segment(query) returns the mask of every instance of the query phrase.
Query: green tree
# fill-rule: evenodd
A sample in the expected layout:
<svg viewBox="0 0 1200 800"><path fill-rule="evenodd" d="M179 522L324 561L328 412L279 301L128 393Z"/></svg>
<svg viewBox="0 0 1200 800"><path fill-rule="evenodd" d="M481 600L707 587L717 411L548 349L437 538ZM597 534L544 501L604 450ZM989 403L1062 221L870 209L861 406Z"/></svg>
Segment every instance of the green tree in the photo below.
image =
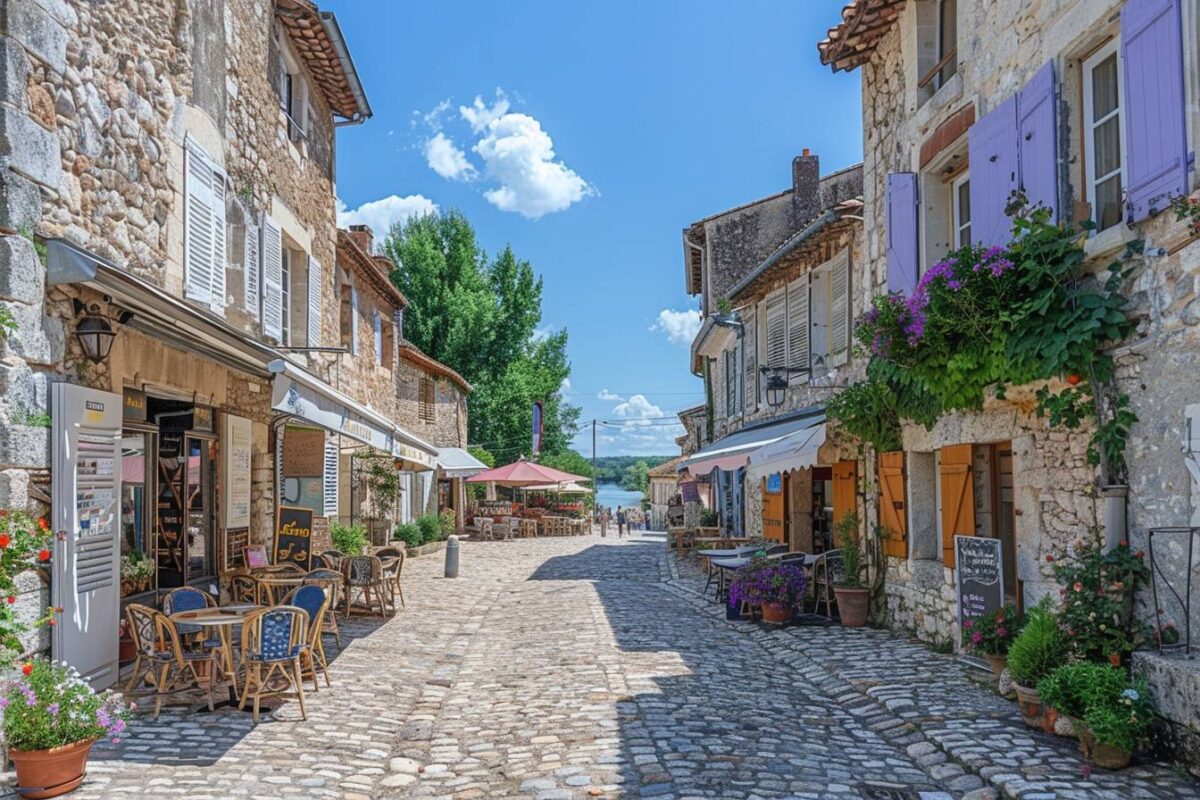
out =
<svg viewBox="0 0 1200 800"><path fill-rule="evenodd" d="M451 211L442 215L427 215L393 227L381 248L396 264L390 279L411 301L405 312L403 336L430 356L454 368L476 387L469 400L469 438L504 463L531 452L532 403L543 402L543 454L552 455L565 451L576 430L580 410L566 402L560 387L571 371L566 355L567 331L563 330L539 340L534 333L541 320L542 283L528 261L519 260L508 246L492 261L478 245L472 225L461 212Z"/></svg>
<svg viewBox="0 0 1200 800"><path fill-rule="evenodd" d="M567 449L561 452L546 456L542 459L542 463L556 469L590 478L592 477L592 466L590 461L575 450Z"/></svg>
<svg viewBox="0 0 1200 800"><path fill-rule="evenodd" d="M496 462L494 454L482 447L469 447L468 450L470 454L490 468L495 466Z"/></svg>
<svg viewBox="0 0 1200 800"><path fill-rule="evenodd" d="M645 493L648 488L648 476L649 466L644 460L639 460L625 468L620 478L619 484L622 488L628 491L637 491Z"/></svg>

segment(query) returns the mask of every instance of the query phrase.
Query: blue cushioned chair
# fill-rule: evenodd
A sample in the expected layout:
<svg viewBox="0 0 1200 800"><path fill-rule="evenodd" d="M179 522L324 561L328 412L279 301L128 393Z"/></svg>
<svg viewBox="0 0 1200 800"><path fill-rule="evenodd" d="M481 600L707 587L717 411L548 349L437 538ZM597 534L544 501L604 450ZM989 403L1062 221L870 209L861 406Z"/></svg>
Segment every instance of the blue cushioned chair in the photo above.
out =
<svg viewBox="0 0 1200 800"><path fill-rule="evenodd" d="M302 654L306 648L308 621L308 612L296 606L279 606L248 614L243 624L241 644L242 658L246 673L238 708L244 708L247 699L253 697L253 722L258 722L261 697L270 696L296 698L299 702L302 718L307 720L300 662ZM283 678L284 685L271 689L272 678Z"/></svg>
<svg viewBox="0 0 1200 800"><path fill-rule="evenodd" d="M327 686L331 685L327 665L327 660L323 650L321 636L328 610L331 606L330 599L323 587L316 585L303 585L293 590L284 600L284 604L297 607L306 611L308 615L308 626L305 646L301 652L302 677L312 679L314 692L318 692L317 670L320 669L324 674Z"/></svg>
<svg viewBox="0 0 1200 800"><path fill-rule="evenodd" d="M164 697L194 688L206 688L208 710L213 710L212 685L218 672L215 650L187 651L181 645L177 628L166 615L152 608L139 604L129 604L125 610L128 627L137 652L130 680L124 692L131 697L154 695L155 699L154 719L158 719ZM197 669L197 665L208 663L207 675L202 675ZM145 689L138 690L144 683Z"/></svg>

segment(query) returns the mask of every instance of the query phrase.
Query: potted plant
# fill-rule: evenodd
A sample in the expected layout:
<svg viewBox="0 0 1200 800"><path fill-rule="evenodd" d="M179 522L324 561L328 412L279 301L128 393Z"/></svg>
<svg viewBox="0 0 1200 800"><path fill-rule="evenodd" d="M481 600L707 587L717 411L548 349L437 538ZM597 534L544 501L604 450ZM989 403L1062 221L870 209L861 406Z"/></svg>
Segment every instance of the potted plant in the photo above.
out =
<svg viewBox="0 0 1200 800"><path fill-rule="evenodd" d="M39 659L24 663L19 675L0 685L0 707L4 709L3 732L9 755L15 766L19 792L25 798L47 798L59 796L77 788L84 778L86 763L92 745L99 737L108 737L118 741L125 728L129 710L115 693L95 693L73 668Z"/></svg>
<svg viewBox="0 0 1200 800"><path fill-rule="evenodd" d="M1117 676L1117 680L1105 679L1102 685L1106 690L1091 686L1083 723L1079 729L1080 746L1084 757L1094 764L1109 769L1122 769L1130 763L1134 751L1148 743L1150 729L1155 720L1155 709L1144 681L1140 679L1129 682L1122 671L1101 665L1100 669L1107 669ZM1117 684L1118 692L1111 691L1112 684Z"/></svg>
<svg viewBox="0 0 1200 800"><path fill-rule="evenodd" d="M153 580L155 569L154 563L140 551L132 550L121 557L121 596L126 597L143 592L149 589Z"/></svg>
<svg viewBox="0 0 1200 800"><path fill-rule="evenodd" d="M1041 728L1044 724L1044 708L1036 687L1041 680L1065 662L1067 643L1046 599L1031 610L1021 631L1008 649L1008 669L1014 683L1022 718L1029 727Z"/></svg>
<svg viewBox="0 0 1200 800"><path fill-rule="evenodd" d="M841 576L832 576L835 581L833 588L836 598L842 625L850 627L862 627L867 621L869 601L869 589L863 585L861 578L862 558L862 550L858 535L858 518L856 513L852 512L843 516L836 526L836 539L842 554L843 572Z"/></svg>
<svg viewBox="0 0 1200 800"><path fill-rule="evenodd" d="M127 663L133 660L136 656L136 646L128 627L127 619L122 618L118 624L119 644L118 659L121 664Z"/></svg>
<svg viewBox="0 0 1200 800"><path fill-rule="evenodd" d="M1146 637L1146 630L1132 618L1135 593L1149 581L1150 573L1142 551L1132 551L1127 541L1120 541L1117 546L1106 552L1097 547L1084 550L1073 559L1064 559L1055 563L1054 570L1062 600L1061 620L1072 649L1081 659L1098 661L1107 660L1119 666L1122 657L1137 647Z"/></svg>
<svg viewBox="0 0 1200 800"><path fill-rule="evenodd" d="M1078 735L1090 701L1099 697L1119 695L1125 687L1125 679L1121 673L1107 665L1089 662L1076 662L1061 666L1039 681L1036 688L1047 715L1055 719L1046 726L1051 732ZM1059 719L1066 721L1059 725Z"/></svg>
<svg viewBox="0 0 1200 800"><path fill-rule="evenodd" d="M806 585L804 570L795 565L786 564L760 557L736 572L730 586L730 604L736 606L744 603L761 608L763 622L781 624L790 622L794 611L803 601Z"/></svg>
<svg viewBox="0 0 1200 800"><path fill-rule="evenodd" d="M993 612L974 619L965 620L962 624L963 645L972 651L982 656L987 661L995 679L999 680L1007 664L1007 651L1019 628L1020 622L1015 606L1007 605Z"/></svg>

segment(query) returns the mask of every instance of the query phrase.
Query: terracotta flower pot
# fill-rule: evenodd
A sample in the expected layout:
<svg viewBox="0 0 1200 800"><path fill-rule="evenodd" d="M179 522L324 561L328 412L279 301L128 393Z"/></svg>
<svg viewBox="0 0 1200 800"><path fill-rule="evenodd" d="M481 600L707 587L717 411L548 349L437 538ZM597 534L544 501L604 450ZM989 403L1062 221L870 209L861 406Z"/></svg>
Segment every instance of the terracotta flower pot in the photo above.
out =
<svg viewBox="0 0 1200 800"><path fill-rule="evenodd" d="M1028 726L1034 728L1043 728L1045 708L1036 689L1025 687L1014 682L1013 686L1017 694L1018 704L1024 723Z"/></svg>
<svg viewBox="0 0 1200 800"><path fill-rule="evenodd" d="M781 603L766 603L761 606L762 618L763 622L778 624L784 624L791 621L793 610L791 606Z"/></svg>
<svg viewBox="0 0 1200 800"><path fill-rule="evenodd" d="M860 627L866 624L868 613L869 590L865 588L855 588L835 586L834 589L841 622L846 627Z"/></svg>
<svg viewBox="0 0 1200 800"><path fill-rule="evenodd" d="M1090 762L1105 769L1118 770L1128 766L1132 757L1132 752L1115 746L1097 742L1089 728L1081 723L1078 727L1080 746L1083 756Z"/></svg>
<svg viewBox="0 0 1200 800"><path fill-rule="evenodd" d="M82 783L89 754L95 738L44 750L23 751L11 749L7 753L15 765L19 796L33 800L56 797L72 791Z"/></svg>
<svg viewBox="0 0 1200 800"><path fill-rule="evenodd" d="M999 681L1007 665L1007 654L997 654L985 653L984 657L990 668L994 679Z"/></svg>
<svg viewBox="0 0 1200 800"><path fill-rule="evenodd" d="M124 663L132 661L137 655L135 643L132 638L119 638L119 647L118 658L120 663Z"/></svg>
<svg viewBox="0 0 1200 800"><path fill-rule="evenodd" d="M1112 667L1117 668L1121 667L1122 659L1122 654L1119 652L1114 652L1107 655L1110 663Z"/></svg>
<svg viewBox="0 0 1200 800"><path fill-rule="evenodd" d="M1051 706L1044 706L1044 712L1042 728L1045 733L1051 734L1055 734L1055 726L1059 715L1057 710Z"/></svg>

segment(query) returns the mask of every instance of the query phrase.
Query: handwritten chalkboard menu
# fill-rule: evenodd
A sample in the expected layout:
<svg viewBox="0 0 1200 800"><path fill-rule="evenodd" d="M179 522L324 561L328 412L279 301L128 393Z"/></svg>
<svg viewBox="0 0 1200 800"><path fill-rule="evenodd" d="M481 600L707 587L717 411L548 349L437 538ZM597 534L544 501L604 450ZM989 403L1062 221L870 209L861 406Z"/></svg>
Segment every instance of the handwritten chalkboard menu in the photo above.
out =
<svg viewBox="0 0 1200 800"><path fill-rule="evenodd" d="M278 509L273 551L273 560L275 564L293 563L307 570L311 568L311 552L313 517L313 511L308 508L281 506Z"/></svg>
<svg viewBox="0 0 1200 800"><path fill-rule="evenodd" d="M331 534L331 525L329 517L318 516L314 516L312 520L311 549L312 553L319 554L334 549Z"/></svg>
<svg viewBox="0 0 1200 800"><path fill-rule="evenodd" d="M1004 604L1002 551L1000 539L955 535L955 545L959 622L975 619L1000 609Z"/></svg>

